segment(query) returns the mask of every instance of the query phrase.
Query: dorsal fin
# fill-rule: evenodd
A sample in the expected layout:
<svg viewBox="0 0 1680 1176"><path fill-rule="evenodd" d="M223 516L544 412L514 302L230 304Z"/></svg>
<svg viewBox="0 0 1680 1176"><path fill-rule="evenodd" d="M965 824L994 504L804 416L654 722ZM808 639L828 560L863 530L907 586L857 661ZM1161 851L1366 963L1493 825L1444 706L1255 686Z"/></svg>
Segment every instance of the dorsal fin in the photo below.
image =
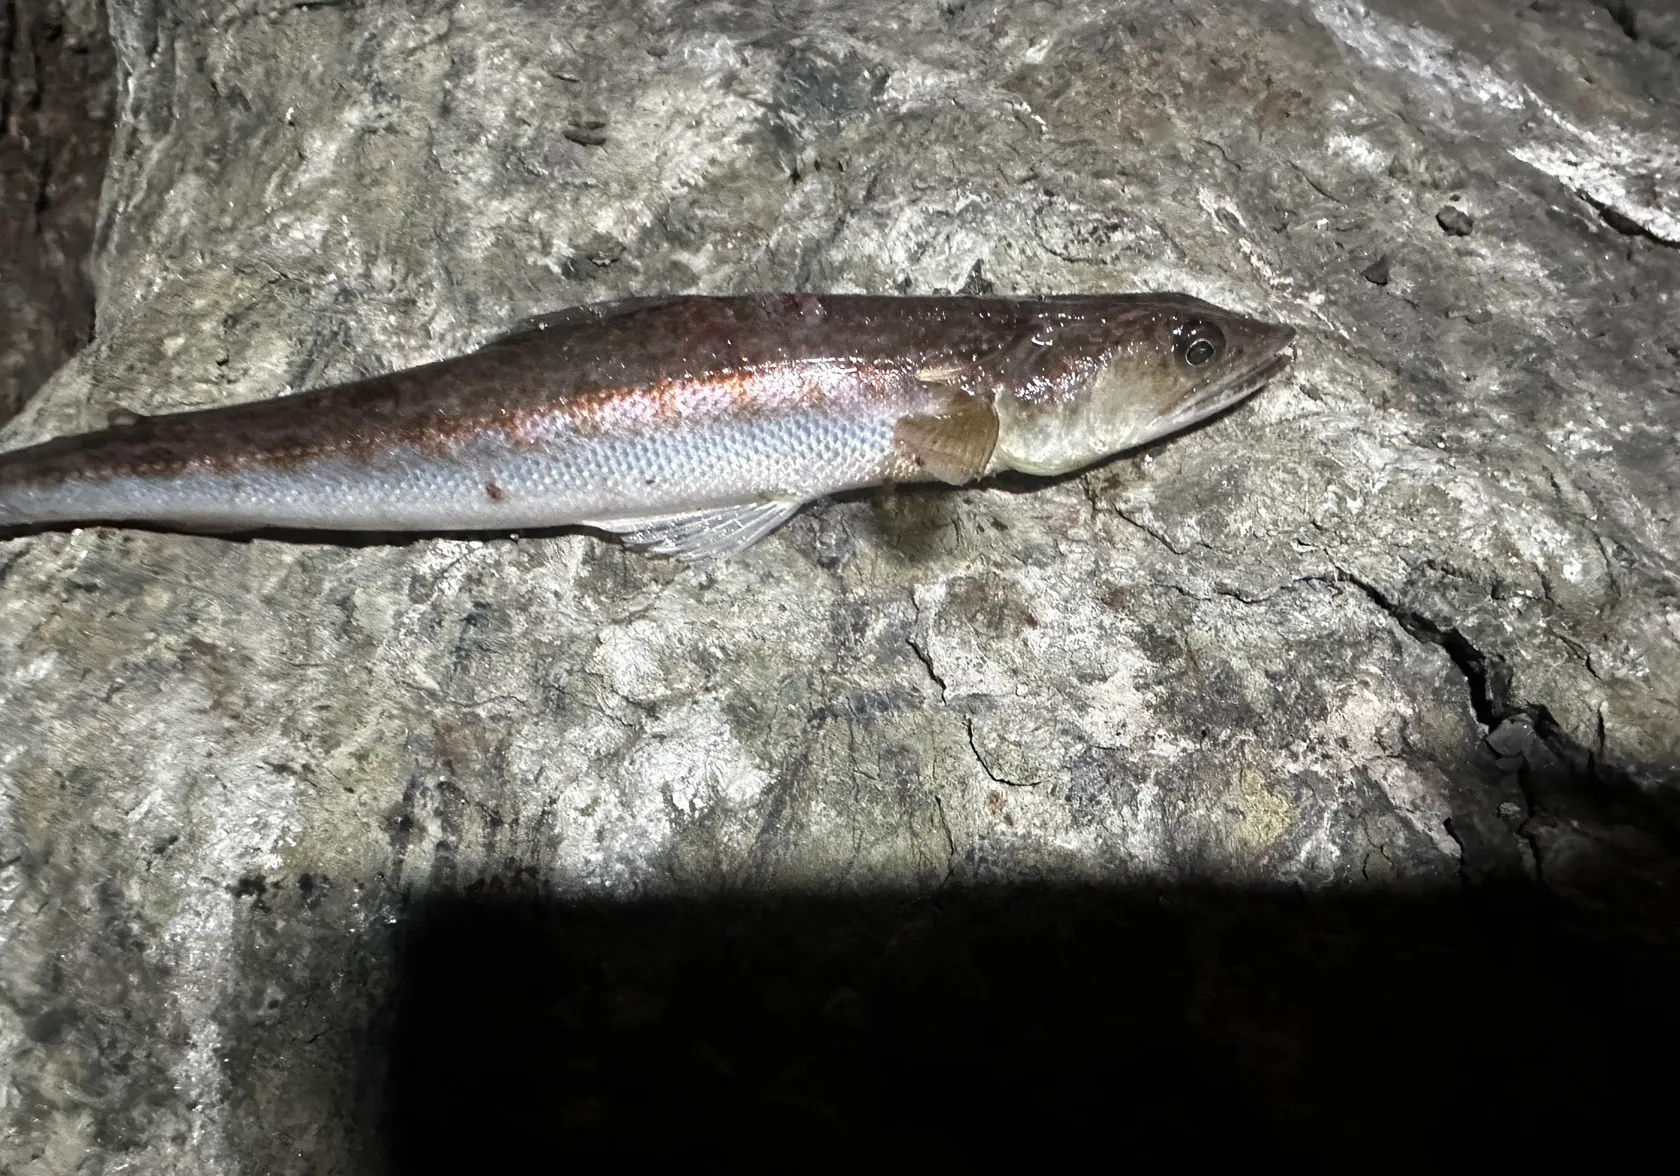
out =
<svg viewBox="0 0 1680 1176"><path fill-rule="evenodd" d="M594 322L679 300L677 296L653 296L628 298L582 305L544 313L527 317L509 329L485 341L485 347L516 341L557 329Z"/></svg>

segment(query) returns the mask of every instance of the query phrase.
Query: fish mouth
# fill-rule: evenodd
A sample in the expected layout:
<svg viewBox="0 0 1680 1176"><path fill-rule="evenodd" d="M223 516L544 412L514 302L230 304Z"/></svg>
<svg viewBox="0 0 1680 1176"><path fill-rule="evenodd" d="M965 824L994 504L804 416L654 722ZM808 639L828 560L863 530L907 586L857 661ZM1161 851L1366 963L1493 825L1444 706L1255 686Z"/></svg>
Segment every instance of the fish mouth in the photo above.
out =
<svg viewBox="0 0 1680 1176"><path fill-rule="evenodd" d="M1292 343L1294 332L1271 353L1256 363L1229 373L1192 394L1168 415L1166 422L1170 429L1181 428L1218 414L1255 394L1289 366L1295 357Z"/></svg>

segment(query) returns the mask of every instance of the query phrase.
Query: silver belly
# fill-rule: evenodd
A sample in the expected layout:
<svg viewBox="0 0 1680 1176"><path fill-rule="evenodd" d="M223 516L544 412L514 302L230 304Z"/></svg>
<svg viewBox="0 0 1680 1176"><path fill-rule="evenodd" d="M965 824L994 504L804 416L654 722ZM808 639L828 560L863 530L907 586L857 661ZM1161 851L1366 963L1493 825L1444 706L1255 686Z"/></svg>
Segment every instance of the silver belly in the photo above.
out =
<svg viewBox="0 0 1680 1176"><path fill-rule="evenodd" d="M788 414L714 422L699 428L663 428L623 437L558 435L529 447L512 444L501 433L487 433L444 454L399 446L368 462L335 456L287 466L257 464L226 471L208 470L161 478L132 476L0 488L0 526L54 522L139 521L211 529L279 527L348 530L489 530L581 524L770 500L799 501L878 482L884 477L900 411L884 405L858 415Z"/></svg>

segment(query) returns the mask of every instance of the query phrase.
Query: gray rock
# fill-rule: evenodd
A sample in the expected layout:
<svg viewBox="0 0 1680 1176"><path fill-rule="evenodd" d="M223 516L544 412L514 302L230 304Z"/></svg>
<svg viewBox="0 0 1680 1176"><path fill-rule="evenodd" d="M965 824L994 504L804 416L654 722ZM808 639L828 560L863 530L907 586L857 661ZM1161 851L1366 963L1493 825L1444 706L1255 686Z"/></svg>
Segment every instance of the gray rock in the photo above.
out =
<svg viewBox="0 0 1680 1176"><path fill-rule="evenodd" d="M1452 236L1462 237L1470 235L1474 227L1474 218L1462 209L1454 205L1445 205L1436 213L1436 219L1442 230Z"/></svg>
<svg viewBox="0 0 1680 1176"><path fill-rule="evenodd" d="M38 0L34 3L0 5L0 423L9 418L92 333L94 296L87 261L92 242L113 113L115 56L105 29L104 0Z"/></svg>
<svg viewBox="0 0 1680 1176"><path fill-rule="evenodd" d="M1680 58L1680 11L1660 0L1615 0L1603 6L1607 13L1630 39L1648 44L1659 52Z"/></svg>
<svg viewBox="0 0 1680 1176"><path fill-rule="evenodd" d="M1538 738L1530 715L1520 714L1507 719L1487 734L1487 742L1491 750L1502 759L1514 758L1520 761Z"/></svg>
<svg viewBox="0 0 1680 1176"><path fill-rule="evenodd" d="M715 574L681 570L582 535L353 545L93 529L0 541L0 1050L5 1058L0 1166L14 1171L305 1172L374 1163L379 1074L364 1071L392 984L394 936L408 905L514 885L557 899L914 893L995 883L1232 884L1336 893L1543 879L1554 851L1578 893L1598 852L1654 853L1639 835L1569 835L1603 788L1650 805L1671 802L1680 758L1680 353L1672 344L1680 275L1680 134L1670 57L1599 16L1488 3L1013 5L850 0L770 14L732 5L429 6L113 5L112 28L126 74L99 251L98 334L3 435L8 446L99 423L112 408L153 412L271 395L458 352L528 312L659 290L957 290L979 264L1000 293L1175 288L1298 325L1301 357L1291 376L1226 419L1071 479L860 495L820 505ZM1539 784L1492 761L1487 732L1521 713L1554 749ZM1473 238L1442 234L1431 213L1455 195L1482 218ZM1385 286L1361 277L1363 258L1403 256Z"/></svg>

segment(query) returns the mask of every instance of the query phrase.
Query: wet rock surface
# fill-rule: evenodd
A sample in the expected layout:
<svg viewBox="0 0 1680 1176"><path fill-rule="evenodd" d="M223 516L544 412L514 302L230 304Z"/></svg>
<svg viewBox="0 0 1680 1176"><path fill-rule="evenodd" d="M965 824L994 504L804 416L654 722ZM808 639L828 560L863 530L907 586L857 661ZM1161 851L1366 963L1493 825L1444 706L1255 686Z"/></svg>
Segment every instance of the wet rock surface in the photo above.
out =
<svg viewBox="0 0 1680 1176"><path fill-rule="evenodd" d="M1340 1156L1405 1121L1482 1112L1616 1131L1641 1121L1640 1074L1670 1039L1680 715L1680 70L1658 6L1313 0L1299 5L878 3L735 6L538 5L112 6L124 82L100 236L98 334L3 434L8 446L141 413L267 396L459 352L528 312L642 292L1182 289L1301 329L1296 367L1262 396L1200 430L1071 478L854 495L818 505L721 570L687 571L579 534L463 539L208 538L108 528L0 539L1 1166L20 1171L401 1171L486 1160L526 1145L722 1151L749 1137L946 1150L987 1122L1042 1135L1106 1114L1193 1129L1214 1111L1263 1150Z"/></svg>

